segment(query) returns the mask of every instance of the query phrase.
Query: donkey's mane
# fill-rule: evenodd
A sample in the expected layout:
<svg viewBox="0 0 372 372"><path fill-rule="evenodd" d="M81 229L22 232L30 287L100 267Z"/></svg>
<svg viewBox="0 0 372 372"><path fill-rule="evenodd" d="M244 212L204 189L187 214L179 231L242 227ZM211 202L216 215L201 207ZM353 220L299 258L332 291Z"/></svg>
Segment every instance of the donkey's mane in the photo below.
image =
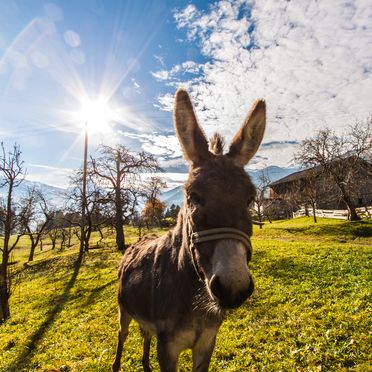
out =
<svg viewBox="0 0 372 372"><path fill-rule="evenodd" d="M210 151L216 155L221 155L223 154L225 142L223 137L218 133L217 134L216 132L210 140Z"/></svg>

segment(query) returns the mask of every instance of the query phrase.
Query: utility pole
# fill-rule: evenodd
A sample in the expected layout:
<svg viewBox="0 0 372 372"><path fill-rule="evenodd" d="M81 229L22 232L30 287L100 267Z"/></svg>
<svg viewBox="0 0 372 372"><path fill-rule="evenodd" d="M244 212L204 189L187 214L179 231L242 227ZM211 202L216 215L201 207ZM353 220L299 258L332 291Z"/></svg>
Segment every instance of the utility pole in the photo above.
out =
<svg viewBox="0 0 372 372"><path fill-rule="evenodd" d="M86 194L87 172L87 164L88 142L88 123L86 120L85 124L84 133L84 153L83 172L82 187L81 220L81 234L80 247L79 256L82 257L83 253L89 248L85 246L85 223L86 223L85 219L87 202L86 199Z"/></svg>

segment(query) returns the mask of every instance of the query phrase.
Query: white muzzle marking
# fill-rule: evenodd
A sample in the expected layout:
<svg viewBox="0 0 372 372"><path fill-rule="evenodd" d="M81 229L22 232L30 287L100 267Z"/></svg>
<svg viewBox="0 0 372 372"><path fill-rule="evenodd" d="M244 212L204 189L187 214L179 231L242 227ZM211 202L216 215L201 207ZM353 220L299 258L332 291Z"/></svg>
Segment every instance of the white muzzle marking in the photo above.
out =
<svg viewBox="0 0 372 372"><path fill-rule="evenodd" d="M250 283L251 277L248 267L247 260L247 250L242 242L232 239L228 239L224 240L221 240L216 243L212 259L212 267L210 280L214 275L218 276L220 282L222 286L230 291L232 296L247 289Z"/></svg>

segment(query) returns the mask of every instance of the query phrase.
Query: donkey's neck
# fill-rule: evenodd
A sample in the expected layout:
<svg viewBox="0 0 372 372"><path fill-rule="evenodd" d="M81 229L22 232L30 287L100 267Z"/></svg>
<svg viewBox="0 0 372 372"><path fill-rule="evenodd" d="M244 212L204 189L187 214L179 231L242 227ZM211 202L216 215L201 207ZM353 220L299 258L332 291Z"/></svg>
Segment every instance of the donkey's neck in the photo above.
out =
<svg viewBox="0 0 372 372"><path fill-rule="evenodd" d="M204 319L208 319L214 321L221 322L224 316L224 311L211 298L208 292L205 281L201 279L200 273L198 274L196 266L193 261L190 245L190 236L191 232L188 226L187 219L187 210L185 206L181 208L181 209L178 215L177 223L172 233L173 248L177 253L177 257L178 273L183 277L182 283L185 284L192 293L193 303L191 304L193 311L202 315Z"/></svg>
<svg viewBox="0 0 372 372"><path fill-rule="evenodd" d="M186 209L184 205L180 211L177 218L177 223L173 231L172 235L173 245L177 253L178 264L179 270L188 272L187 273L193 278L191 279L200 280L193 264L191 252L190 247L190 238L187 224L186 213Z"/></svg>

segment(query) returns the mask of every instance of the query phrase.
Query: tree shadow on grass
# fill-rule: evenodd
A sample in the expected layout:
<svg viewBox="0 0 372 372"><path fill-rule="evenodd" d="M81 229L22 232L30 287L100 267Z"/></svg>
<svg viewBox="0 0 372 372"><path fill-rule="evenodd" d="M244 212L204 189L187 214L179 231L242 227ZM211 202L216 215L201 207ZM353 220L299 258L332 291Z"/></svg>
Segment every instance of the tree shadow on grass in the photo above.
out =
<svg viewBox="0 0 372 372"><path fill-rule="evenodd" d="M265 268L265 275L273 277L281 280L284 282L291 282L294 280L311 280L317 277L327 274L329 270L326 265L321 263L311 262L307 262L303 261L299 262L292 257L283 257L272 262L269 266Z"/></svg>
<svg viewBox="0 0 372 372"><path fill-rule="evenodd" d="M311 235L315 234L319 236L337 236L341 235L352 239L359 238L365 238L372 237L372 224L368 221L358 221L352 222L348 221L336 225L332 224L328 225L314 225L294 227L284 228L283 230L293 234L300 234Z"/></svg>
<svg viewBox="0 0 372 372"><path fill-rule="evenodd" d="M118 282L118 279L114 278L116 279L110 281L99 287L94 288L89 295L82 306L82 308L86 308L86 307L91 305L94 304L99 293L100 292L113 284Z"/></svg>
<svg viewBox="0 0 372 372"><path fill-rule="evenodd" d="M21 266L15 269L14 273L19 274L23 272L36 272L40 273L48 271L52 265L58 265L58 269L65 268L70 268L72 263L76 261L75 255L69 255L71 256L66 256L61 259L61 257L53 257L42 259L37 261L27 262Z"/></svg>
<svg viewBox="0 0 372 372"><path fill-rule="evenodd" d="M8 368L9 371L18 371L26 367L28 363L32 357L34 351L43 337L45 333L50 327L55 320L58 315L62 310L70 295L70 292L76 281L82 262L83 257L80 254L74 263L74 271L70 279L66 285L62 294L57 298L55 306L51 309L47 317L42 324L41 324L36 332L35 331L26 345L24 351L18 356L16 361L11 365Z"/></svg>

